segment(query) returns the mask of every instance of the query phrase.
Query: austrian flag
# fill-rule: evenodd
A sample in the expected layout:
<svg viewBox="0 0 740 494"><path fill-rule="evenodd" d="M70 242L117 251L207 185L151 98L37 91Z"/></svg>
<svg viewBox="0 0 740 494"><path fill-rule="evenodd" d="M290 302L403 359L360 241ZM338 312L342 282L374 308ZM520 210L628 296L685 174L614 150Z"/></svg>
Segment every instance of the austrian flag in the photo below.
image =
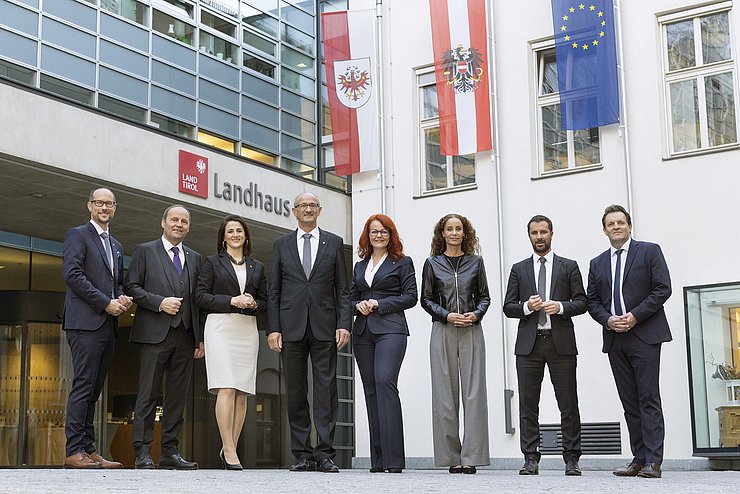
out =
<svg viewBox="0 0 740 494"><path fill-rule="evenodd" d="M322 33L334 155L335 173L341 176L379 169L380 155L379 125L376 71L375 38L375 10L357 10L322 13Z"/></svg>
<svg viewBox="0 0 740 494"><path fill-rule="evenodd" d="M463 155L492 149L492 130L490 112L490 93L485 0L430 0L433 48L439 111L440 135L440 151L442 155Z"/></svg>

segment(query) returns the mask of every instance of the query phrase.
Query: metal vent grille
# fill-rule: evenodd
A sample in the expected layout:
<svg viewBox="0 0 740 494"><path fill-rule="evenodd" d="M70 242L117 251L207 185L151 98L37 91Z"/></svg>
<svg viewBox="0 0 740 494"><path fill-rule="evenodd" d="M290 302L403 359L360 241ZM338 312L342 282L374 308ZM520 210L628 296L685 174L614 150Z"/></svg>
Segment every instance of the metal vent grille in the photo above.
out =
<svg viewBox="0 0 740 494"><path fill-rule="evenodd" d="M611 423L581 423L581 448L583 454L596 455L621 454L621 431L619 422ZM560 424L540 424L540 451L542 455L558 455L562 454L562 436Z"/></svg>

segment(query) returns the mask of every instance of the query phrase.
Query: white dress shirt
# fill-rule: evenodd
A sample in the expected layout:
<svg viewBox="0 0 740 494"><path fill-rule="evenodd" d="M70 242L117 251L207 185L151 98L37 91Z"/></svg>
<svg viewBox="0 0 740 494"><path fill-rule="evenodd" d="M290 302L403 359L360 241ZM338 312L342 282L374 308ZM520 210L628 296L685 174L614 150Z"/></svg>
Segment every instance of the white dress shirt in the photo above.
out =
<svg viewBox="0 0 740 494"><path fill-rule="evenodd" d="M375 274L376 274L379 268L387 258L387 253L382 256L382 258L376 263L378 264L373 265L372 256L369 259L365 272L365 280L368 286L372 286Z"/></svg>
<svg viewBox="0 0 740 494"><path fill-rule="evenodd" d="M320 232L318 227L309 232L305 232L300 228L297 229L297 248L299 256L302 264L303 262L303 248L304 242L303 235L307 233L311 234L310 242L311 248L311 267L313 268L316 258L318 249Z"/></svg>
<svg viewBox="0 0 740 494"><path fill-rule="evenodd" d="M179 253L178 253L183 269L185 268L185 262L186 264L185 257L182 242L177 245L171 244L163 235L161 238L164 247L171 261L174 259L174 254L171 249L174 247L178 247Z"/></svg>
<svg viewBox="0 0 740 494"><path fill-rule="evenodd" d="M624 250L621 254L620 290L620 295L622 314L628 314L624 303L623 288L626 260L632 238L629 238L620 248ZM614 289L614 281L617 259L616 251L619 250L610 246L611 262L611 267L612 283L611 288L612 298L610 310L613 315L615 315L615 311L613 295Z"/></svg>
<svg viewBox="0 0 740 494"><path fill-rule="evenodd" d="M551 289L551 280L552 274L554 253L551 251L544 256L545 262L545 291L546 297L542 302L549 300ZM539 276L540 264L540 255L536 253L532 255L533 261L535 286L537 286ZM552 328L550 315L546 313L546 321L544 325L538 325L538 329L549 330ZM523 305L523 311L525 316L531 314L533 311L529 309L527 301L525 301ZM563 305L558 300L559 308L558 314L563 315Z"/></svg>

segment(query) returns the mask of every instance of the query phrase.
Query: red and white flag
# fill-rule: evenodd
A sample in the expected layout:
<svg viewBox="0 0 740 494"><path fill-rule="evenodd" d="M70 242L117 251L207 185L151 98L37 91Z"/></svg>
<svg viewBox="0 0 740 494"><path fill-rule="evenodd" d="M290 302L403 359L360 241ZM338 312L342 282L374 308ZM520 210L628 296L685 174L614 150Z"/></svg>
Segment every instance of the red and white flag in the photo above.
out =
<svg viewBox="0 0 740 494"><path fill-rule="evenodd" d="M490 104L489 66L485 0L430 0L433 48L439 111L441 155L463 155L492 149L492 133Z"/></svg>
<svg viewBox="0 0 740 494"><path fill-rule="evenodd" d="M335 173L341 176L379 169L380 155L379 125L376 71L375 36L375 10L357 10L322 13L322 36L329 103L335 167Z"/></svg>

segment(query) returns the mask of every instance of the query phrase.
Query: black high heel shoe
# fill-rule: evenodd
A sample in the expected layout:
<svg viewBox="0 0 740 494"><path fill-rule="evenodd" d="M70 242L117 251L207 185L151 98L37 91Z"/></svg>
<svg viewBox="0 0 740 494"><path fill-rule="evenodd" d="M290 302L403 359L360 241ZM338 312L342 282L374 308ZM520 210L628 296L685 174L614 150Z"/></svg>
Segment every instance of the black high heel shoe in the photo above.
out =
<svg viewBox="0 0 740 494"><path fill-rule="evenodd" d="M233 464L231 464L227 462L226 461L223 449L220 450L219 456L221 460L222 468L224 470L239 471L243 470L243 466L239 463Z"/></svg>

